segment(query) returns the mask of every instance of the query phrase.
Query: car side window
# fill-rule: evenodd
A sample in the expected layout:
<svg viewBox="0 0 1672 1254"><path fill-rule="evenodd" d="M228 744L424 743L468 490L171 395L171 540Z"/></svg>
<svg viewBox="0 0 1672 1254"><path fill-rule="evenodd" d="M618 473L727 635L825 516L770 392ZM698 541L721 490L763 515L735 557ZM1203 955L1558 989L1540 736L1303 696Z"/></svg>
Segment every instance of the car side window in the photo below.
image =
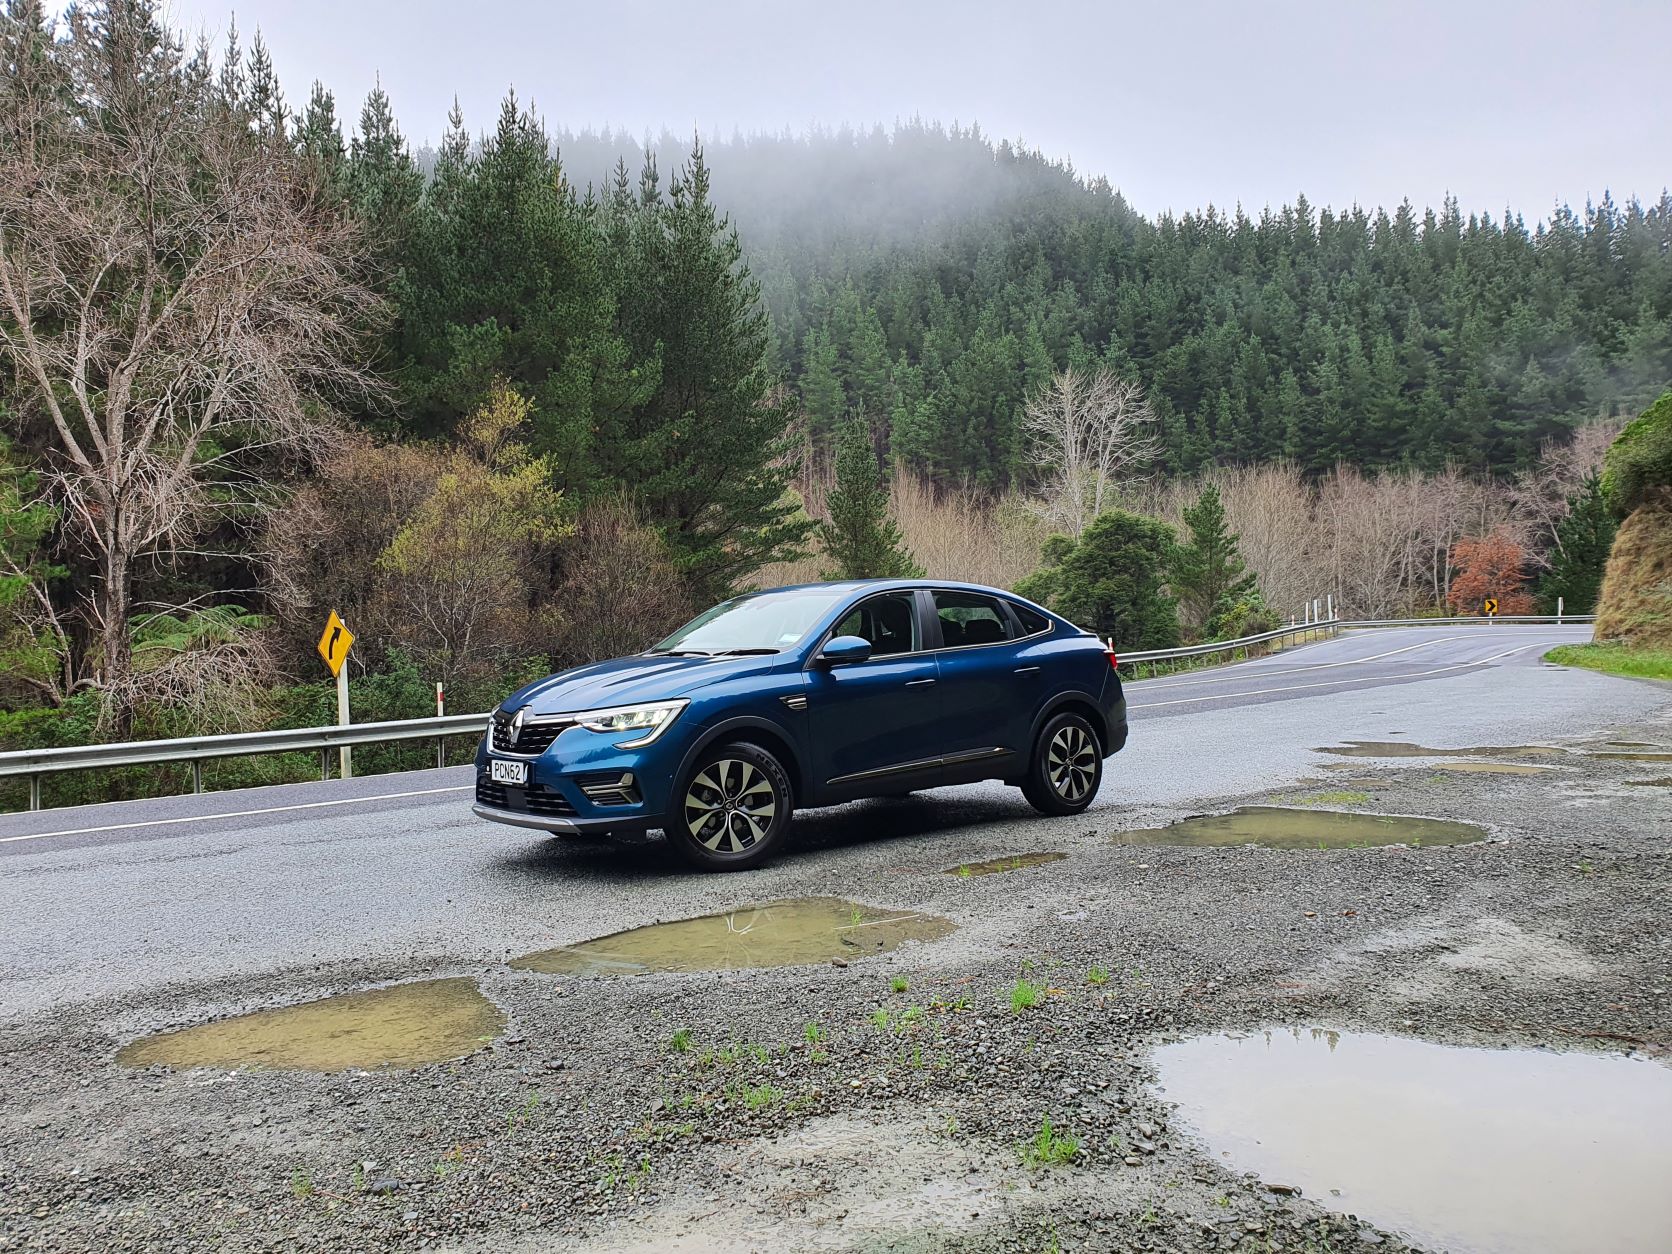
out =
<svg viewBox="0 0 1672 1254"><path fill-rule="evenodd" d="M1010 621L996 598L974 593L938 590L932 593L945 647L950 647L1001 642L1011 638Z"/></svg>
<svg viewBox="0 0 1672 1254"><path fill-rule="evenodd" d="M880 594L863 600L843 617L832 632L833 636L853 635L862 637L871 643L873 657L914 652L919 648L916 614L914 608L914 595L910 590Z"/></svg>
<svg viewBox="0 0 1672 1254"><path fill-rule="evenodd" d="M1029 636L1047 631L1051 621L1037 611L1025 605L1012 601L1009 605L1020 623L1024 635Z"/></svg>

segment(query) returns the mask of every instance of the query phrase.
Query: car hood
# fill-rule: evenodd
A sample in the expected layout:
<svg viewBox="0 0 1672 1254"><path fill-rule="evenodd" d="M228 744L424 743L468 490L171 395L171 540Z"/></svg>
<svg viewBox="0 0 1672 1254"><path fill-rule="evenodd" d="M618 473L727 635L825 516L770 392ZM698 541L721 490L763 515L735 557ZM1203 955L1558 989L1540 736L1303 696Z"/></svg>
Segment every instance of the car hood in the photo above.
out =
<svg viewBox="0 0 1672 1254"><path fill-rule="evenodd" d="M689 656L632 656L570 669L533 682L509 696L499 707L509 712L527 705L534 714L566 713L684 697L721 680L772 669L784 662L783 654L727 658L713 658Z"/></svg>

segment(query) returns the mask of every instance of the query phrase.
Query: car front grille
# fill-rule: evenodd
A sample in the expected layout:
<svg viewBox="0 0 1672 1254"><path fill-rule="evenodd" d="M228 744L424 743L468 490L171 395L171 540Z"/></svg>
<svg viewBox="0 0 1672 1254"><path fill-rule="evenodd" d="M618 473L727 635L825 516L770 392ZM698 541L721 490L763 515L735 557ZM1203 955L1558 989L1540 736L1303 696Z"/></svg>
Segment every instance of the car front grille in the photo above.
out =
<svg viewBox="0 0 1672 1254"><path fill-rule="evenodd" d="M494 751L530 756L536 756L544 752L562 731L576 724L571 720L534 722L525 720L519 736L513 737L511 731L512 717L500 710L493 714L491 746Z"/></svg>
<svg viewBox="0 0 1672 1254"><path fill-rule="evenodd" d="M480 772L476 782L476 802L497 809L548 817L572 817L577 813L570 802L558 791L536 783L525 787L510 786L492 781L485 772Z"/></svg>

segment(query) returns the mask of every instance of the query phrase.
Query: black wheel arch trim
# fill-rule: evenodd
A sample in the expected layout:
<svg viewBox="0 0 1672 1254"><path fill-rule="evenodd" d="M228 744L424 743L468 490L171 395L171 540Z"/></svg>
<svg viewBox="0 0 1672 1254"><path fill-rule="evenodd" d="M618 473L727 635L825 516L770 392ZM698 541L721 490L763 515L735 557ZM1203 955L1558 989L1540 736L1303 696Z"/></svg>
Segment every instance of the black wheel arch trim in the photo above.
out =
<svg viewBox="0 0 1672 1254"><path fill-rule="evenodd" d="M784 747L784 752L772 752L789 778L794 802L807 795L803 766L795 755L795 737L783 726L765 718L753 715L739 715L724 720L705 729L686 752L680 763L675 783L675 789L689 775L699 757L716 744L728 739L749 739L749 731L764 732Z"/></svg>
<svg viewBox="0 0 1672 1254"><path fill-rule="evenodd" d="M1107 714L1095 697L1085 691L1071 690L1054 695L1035 717L1029 735L1029 746L1036 745L1045 725L1055 716L1065 711L1065 707L1075 707L1074 711L1087 716L1105 758L1122 746L1112 745Z"/></svg>

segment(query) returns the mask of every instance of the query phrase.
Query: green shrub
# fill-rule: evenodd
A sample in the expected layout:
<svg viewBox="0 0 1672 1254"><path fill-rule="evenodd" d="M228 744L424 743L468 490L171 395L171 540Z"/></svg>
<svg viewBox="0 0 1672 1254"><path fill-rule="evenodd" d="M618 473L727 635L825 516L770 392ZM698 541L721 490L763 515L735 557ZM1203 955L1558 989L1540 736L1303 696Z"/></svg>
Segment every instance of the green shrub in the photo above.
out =
<svg viewBox="0 0 1672 1254"><path fill-rule="evenodd" d="M1672 391L1668 391L1624 429L1606 452L1600 490L1609 507L1619 518L1630 514L1658 492L1666 491L1672 484Z"/></svg>
<svg viewBox="0 0 1672 1254"><path fill-rule="evenodd" d="M1206 635L1209 640L1231 640L1275 630L1281 624L1277 614L1266 603L1257 588L1251 588L1240 595L1221 599L1207 625Z"/></svg>
<svg viewBox="0 0 1672 1254"><path fill-rule="evenodd" d="M1118 510L1104 512L1086 528L1078 542L1063 536L1052 537L1043 548L1044 567L1017 584L1016 591L1126 649L1166 648L1178 644L1180 634L1176 602L1167 592L1166 577L1175 546L1174 530L1165 522Z"/></svg>

